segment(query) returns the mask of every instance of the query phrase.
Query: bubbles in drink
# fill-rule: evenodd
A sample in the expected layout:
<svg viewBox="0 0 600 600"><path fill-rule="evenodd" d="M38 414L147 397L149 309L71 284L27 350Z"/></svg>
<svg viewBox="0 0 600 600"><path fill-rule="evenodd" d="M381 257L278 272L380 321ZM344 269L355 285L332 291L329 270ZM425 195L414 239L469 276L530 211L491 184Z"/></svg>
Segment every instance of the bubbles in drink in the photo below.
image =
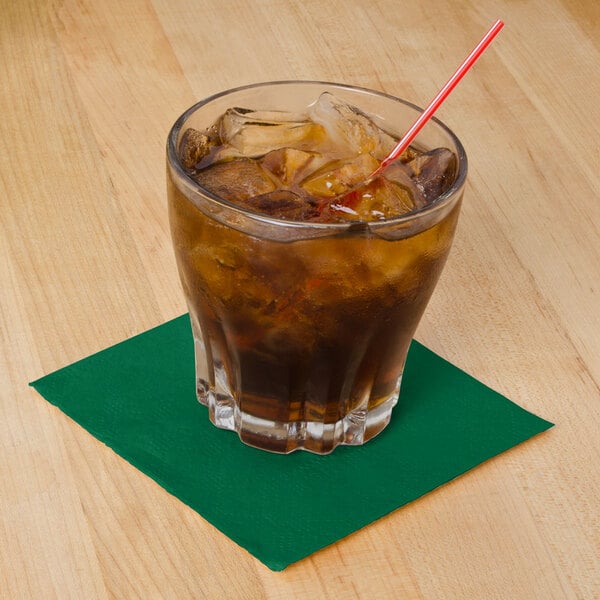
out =
<svg viewBox="0 0 600 600"><path fill-rule="evenodd" d="M367 114L325 92L303 113L230 108L204 133L190 128L183 134L179 148L181 164L199 184L212 193L248 209L285 220L324 222L389 220L423 208L451 186L456 170L456 157L450 150L443 148L422 152L412 147L371 181L369 177L396 144L398 140L376 124Z"/></svg>

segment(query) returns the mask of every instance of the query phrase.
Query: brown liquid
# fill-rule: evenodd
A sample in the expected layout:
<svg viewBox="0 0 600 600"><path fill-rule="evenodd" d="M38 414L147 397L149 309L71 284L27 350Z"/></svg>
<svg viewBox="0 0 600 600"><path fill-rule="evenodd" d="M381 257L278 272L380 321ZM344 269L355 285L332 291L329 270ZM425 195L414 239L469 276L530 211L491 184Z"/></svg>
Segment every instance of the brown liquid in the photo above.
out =
<svg viewBox="0 0 600 600"><path fill-rule="evenodd" d="M408 347L447 257L459 212L459 202L438 224L410 238L388 241L363 232L286 243L263 239L236 230L205 214L176 187L169 173L169 211L176 256L193 323L200 332L207 352L207 385L216 386L215 371L224 373L227 388L243 413L273 422L310 421L337 422L358 405L372 409L396 392ZM273 449L285 451L274 443Z"/></svg>

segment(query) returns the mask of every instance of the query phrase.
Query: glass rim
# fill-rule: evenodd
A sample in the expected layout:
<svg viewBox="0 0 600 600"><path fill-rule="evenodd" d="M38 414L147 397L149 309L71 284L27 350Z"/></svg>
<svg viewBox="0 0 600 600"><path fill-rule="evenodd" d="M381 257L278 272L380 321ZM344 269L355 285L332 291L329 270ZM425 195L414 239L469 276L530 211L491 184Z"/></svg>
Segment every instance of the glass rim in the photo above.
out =
<svg viewBox="0 0 600 600"><path fill-rule="evenodd" d="M433 214L442 209L460 192L466 181L468 162L466 152L461 142L451 129L435 116L431 117L429 123L433 122L447 134L453 142L458 161L458 171L452 185L430 203L423 207L393 218L374 221L353 220L329 223L306 221L298 221L274 217L258 211L243 207L212 192L195 181L186 171L180 163L177 150L177 141L182 128L192 114L202 107L218 99L241 91L265 87L292 85L305 85L324 86L371 94L402 104L420 113L425 110L414 103L387 93L356 85L316 80L276 80L249 84L227 89L211 95L197 102L184 111L176 120L170 130L167 139L167 156L169 165L190 188L224 207L259 221L290 228L308 228L345 231L358 225L368 224L369 229L373 230L412 222Z"/></svg>

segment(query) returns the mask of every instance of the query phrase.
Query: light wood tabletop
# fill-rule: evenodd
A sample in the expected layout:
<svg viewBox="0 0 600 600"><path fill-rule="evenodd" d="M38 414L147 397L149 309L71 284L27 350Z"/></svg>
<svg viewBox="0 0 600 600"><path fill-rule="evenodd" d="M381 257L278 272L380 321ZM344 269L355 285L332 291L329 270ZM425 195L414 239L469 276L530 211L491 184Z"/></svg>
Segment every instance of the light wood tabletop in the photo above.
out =
<svg viewBox="0 0 600 600"><path fill-rule="evenodd" d="M0 598L186 598L303 599L324 598L591 599L600 597L600 6L589 0L505 0L408 2L395 0L198 0L1 0L0 13ZM470 169L461 218L451 256L415 337L425 345L523 407L557 424L553 429L510 450L418 500L279 573L272 572L177 499L103 445L27 386L29 381L186 312L171 245L165 193L165 139L172 122L193 102L227 88L258 81L298 79L337 81L373 88L425 105L496 18L505 20L506 28L437 113L466 146Z"/></svg>

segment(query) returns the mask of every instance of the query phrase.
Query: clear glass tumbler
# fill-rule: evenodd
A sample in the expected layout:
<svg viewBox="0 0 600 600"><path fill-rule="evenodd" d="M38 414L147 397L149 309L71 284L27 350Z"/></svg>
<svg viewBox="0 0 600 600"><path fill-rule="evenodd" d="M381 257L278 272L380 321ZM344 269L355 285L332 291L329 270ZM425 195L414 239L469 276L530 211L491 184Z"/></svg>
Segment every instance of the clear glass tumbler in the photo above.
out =
<svg viewBox="0 0 600 600"><path fill-rule="evenodd" d="M249 107L262 110L304 111L325 90L371 115L382 128L399 138L422 110L407 102L380 92L339 84L306 81L284 81L247 86L220 93L195 104L176 121L169 135L167 153L169 216L178 269L189 309L195 344L197 394L199 402L208 406L210 419L216 426L237 432L243 443L284 454L300 448L324 455L340 444L361 445L384 429L398 400L401 378L409 345L442 270L453 239L467 172L467 160L462 144L440 120L432 119L413 142L421 150L447 147L457 156L454 182L449 189L424 208L394 219L372 222L317 223L282 220L244 209L202 188L184 170L178 158L178 145L187 127L204 130L230 107Z"/></svg>

